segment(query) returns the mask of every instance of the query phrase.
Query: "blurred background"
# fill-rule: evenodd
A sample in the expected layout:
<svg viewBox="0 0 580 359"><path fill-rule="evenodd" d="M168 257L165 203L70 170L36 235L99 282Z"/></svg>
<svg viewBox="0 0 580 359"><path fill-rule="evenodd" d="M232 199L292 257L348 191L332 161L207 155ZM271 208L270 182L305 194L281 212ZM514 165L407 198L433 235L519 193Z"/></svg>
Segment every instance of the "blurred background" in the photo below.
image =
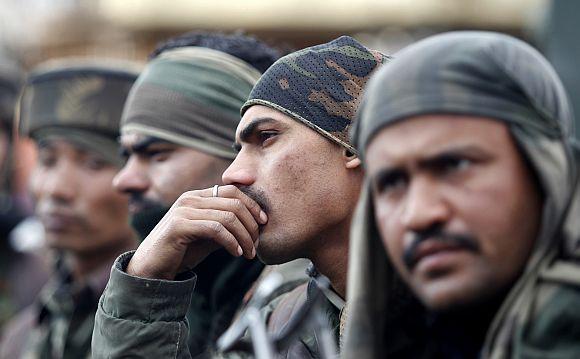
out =
<svg viewBox="0 0 580 359"><path fill-rule="evenodd" d="M580 111L580 75L575 62L580 58L580 42L576 41L580 31L576 19L580 11L580 2L572 0L330 0L323 1L301 0L112 0L0 0L0 70L16 75L18 65L24 72L47 59L66 56L97 56L145 61L149 52L161 41L171 36L193 30L210 30L253 34L271 44L288 51L324 42L343 34L351 35L370 47L392 54L412 42L435 33L452 30L469 29L500 31L522 38L544 52L557 68L572 98L576 112ZM26 180L30 166L34 158L33 149L24 142L14 146L14 165L12 171L3 175L11 176L11 190L26 207Z"/></svg>

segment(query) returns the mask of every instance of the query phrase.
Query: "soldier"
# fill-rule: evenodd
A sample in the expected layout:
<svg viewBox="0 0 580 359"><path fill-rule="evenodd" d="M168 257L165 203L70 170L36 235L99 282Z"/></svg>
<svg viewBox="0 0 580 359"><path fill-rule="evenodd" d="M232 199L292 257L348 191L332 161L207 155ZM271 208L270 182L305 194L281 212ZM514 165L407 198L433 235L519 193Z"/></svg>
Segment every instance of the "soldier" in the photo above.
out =
<svg viewBox="0 0 580 359"><path fill-rule="evenodd" d="M45 286L34 304L21 313L8 327L2 346L1 358L37 357L58 358L80 358L89 356L94 316L99 298L107 282L111 263L120 254L137 246L136 236L129 224L127 208L127 196L117 193L110 183L122 163L119 157L117 147L118 126L124 102L138 72L134 64L107 63L107 60L95 61L67 59L44 64L31 73L26 82L20 104L20 133L31 137L38 146L38 160L31 177L31 189L35 204L35 212L44 226L47 245L58 253L56 268L51 280Z"/></svg>
<svg viewBox="0 0 580 359"><path fill-rule="evenodd" d="M22 72L18 65L11 59L0 52L0 193L0 337L4 323L15 314L32 303L33 299L47 279L45 260L35 253L24 253L16 250L10 240L10 233L21 221L25 216L25 212L15 192L14 177L14 140L12 134L13 117L18 93L20 89Z"/></svg>
<svg viewBox="0 0 580 359"><path fill-rule="evenodd" d="M368 177L353 227L351 267L349 282L349 311L344 354L346 358L575 358L580 356L580 310L580 269L578 265L579 213L578 167L580 152L571 138L572 113L560 80L546 60L530 46L506 35L482 32L456 32L431 37L406 48L371 80L353 138L363 157Z"/></svg>
<svg viewBox="0 0 580 359"><path fill-rule="evenodd" d="M115 348L100 351L98 357L125 355L148 355L152 357L187 357L185 313L188 305L188 298L195 286L195 266L217 248L223 247L233 256L251 259L257 254L266 264L279 264L303 257L311 259L319 271L330 278L334 291L343 299L345 294L348 238L351 217L358 195L362 177L356 152L347 139L346 134L366 82L371 72L385 60L384 56L368 49L349 37L341 37L335 41L296 52L282 58L269 68L254 87L242 109L243 116L236 133L237 157L221 176L224 185L183 193L135 252L121 256L115 264L108 288L101 299L104 315L115 317L107 323L98 319L94 337L109 335L105 344L114 343ZM276 298L264 308L271 332L280 332L295 309L308 300L310 283ZM288 355L303 357L315 356L316 338L307 333L288 350ZM338 316L343 305L341 298L337 301L328 301L325 308L338 336ZM135 328L139 328L126 334L123 328Z"/></svg>
<svg viewBox="0 0 580 359"><path fill-rule="evenodd" d="M193 32L171 39L159 46L153 53L150 61L134 85L126 105L120 128L122 153L128 161L113 181L119 192L129 194L129 207L132 223L144 239L183 192L206 187L221 180L221 175L236 155L232 147L236 127L239 122L239 109L246 99L252 87L263 72L279 57L277 51L254 38L245 36ZM188 309L189 329L189 348L193 356L204 353L229 324L244 296L265 267L259 260L233 257L223 249L213 253L196 268L197 284ZM117 311L105 305L98 313L95 341L95 355L118 356L114 353L103 354L123 338L108 330L116 319L105 313ZM127 322L138 330L141 323ZM116 281L111 281L111 291L115 291ZM141 297L134 297L137 306Z"/></svg>

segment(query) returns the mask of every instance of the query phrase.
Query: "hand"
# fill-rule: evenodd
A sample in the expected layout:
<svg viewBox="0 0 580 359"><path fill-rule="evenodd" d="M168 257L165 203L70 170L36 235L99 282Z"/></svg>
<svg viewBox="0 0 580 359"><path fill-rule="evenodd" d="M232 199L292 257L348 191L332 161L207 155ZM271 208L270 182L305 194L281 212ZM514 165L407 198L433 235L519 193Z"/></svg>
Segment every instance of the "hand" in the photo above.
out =
<svg viewBox="0 0 580 359"><path fill-rule="evenodd" d="M219 197L212 197L212 188L187 192L181 195L162 219L140 245L127 266L127 274L144 278L173 280L178 273L194 267L215 250L222 247L234 256L243 256L249 259L254 258L256 253L255 245L259 235L259 225L267 223L267 217L257 203L233 185L219 186Z"/></svg>

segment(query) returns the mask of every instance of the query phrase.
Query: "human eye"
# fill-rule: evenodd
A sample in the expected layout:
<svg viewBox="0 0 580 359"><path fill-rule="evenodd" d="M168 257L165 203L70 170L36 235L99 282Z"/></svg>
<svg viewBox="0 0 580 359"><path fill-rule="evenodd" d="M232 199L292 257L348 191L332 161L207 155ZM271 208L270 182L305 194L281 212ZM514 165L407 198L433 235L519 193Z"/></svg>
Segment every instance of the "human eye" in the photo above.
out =
<svg viewBox="0 0 580 359"><path fill-rule="evenodd" d="M51 167L55 165L57 160L56 156L52 151L46 150L40 150L38 154L38 162L41 167L47 167L45 168Z"/></svg>
<svg viewBox="0 0 580 359"><path fill-rule="evenodd" d="M259 142L261 146L266 146L271 143L274 138L278 135L278 131L268 130L263 130L265 131L260 131L258 134Z"/></svg>
<svg viewBox="0 0 580 359"><path fill-rule="evenodd" d="M94 171L98 171L103 169L109 166L109 163L103 159L97 156L88 156L84 161L84 165L89 169Z"/></svg>
<svg viewBox="0 0 580 359"><path fill-rule="evenodd" d="M473 161L471 159L461 156L452 155L448 156L443 156L436 161L435 162L433 167L436 172L442 175L452 174L464 171L468 169L473 165Z"/></svg>
<svg viewBox="0 0 580 359"><path fill-rule="evenodd" d="M408 176L402 171L386 171L388 172L383 172L376 176L374 183L375 189L377 193L382 194L392 194L397 192L405 188L408 182Z"/></svg>
<svg viewBox="0 0 580 359"><path fill-rule="evenodd" d="M170 156L173 150L168 148L152 148L143 152L143 156L150 160L154 162L163 162L167 160Z"/></svg>

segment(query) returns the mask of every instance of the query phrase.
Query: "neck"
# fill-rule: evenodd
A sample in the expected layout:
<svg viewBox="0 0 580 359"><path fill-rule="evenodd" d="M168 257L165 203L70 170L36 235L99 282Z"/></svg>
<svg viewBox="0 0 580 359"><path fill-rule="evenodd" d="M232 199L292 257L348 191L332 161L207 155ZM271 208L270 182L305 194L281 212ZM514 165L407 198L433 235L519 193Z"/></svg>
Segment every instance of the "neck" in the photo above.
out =
<svg viewBox="0 0 580 359"><path fill-rule="evenodd" d="M313 255L309 258L315 266L318 272L325 276L329 279L334 291L344 299L346 298L346 287L348 263L349 237L351 217L333 227L329 232L324 234L319 242L322 246L313 251Z"/></svg>
<svg viewBox="0 0 580 359"><path fill-rule="evenodd" d="M106 266L110 267L118 255L122 253L136 248L137 242L135 238L128 238L122 241L119 241L119 244L110 248L102 249L97 251L85 252L69 252L66 258L72 273L75 282L83 282L94 273Z"/></svg>
<svg viewBox="0 0 580 359"><path fill-rule="evenodd" d="M481 349L483 345L490 326L505 297L503 294L477 306L458 309L451 312L433 314L431 318L432 319L431 326L434 335L440 337L440 342L457 351L465 353L471 353L475 356ZM473 356L469 354L465 357Z"/></svg>

